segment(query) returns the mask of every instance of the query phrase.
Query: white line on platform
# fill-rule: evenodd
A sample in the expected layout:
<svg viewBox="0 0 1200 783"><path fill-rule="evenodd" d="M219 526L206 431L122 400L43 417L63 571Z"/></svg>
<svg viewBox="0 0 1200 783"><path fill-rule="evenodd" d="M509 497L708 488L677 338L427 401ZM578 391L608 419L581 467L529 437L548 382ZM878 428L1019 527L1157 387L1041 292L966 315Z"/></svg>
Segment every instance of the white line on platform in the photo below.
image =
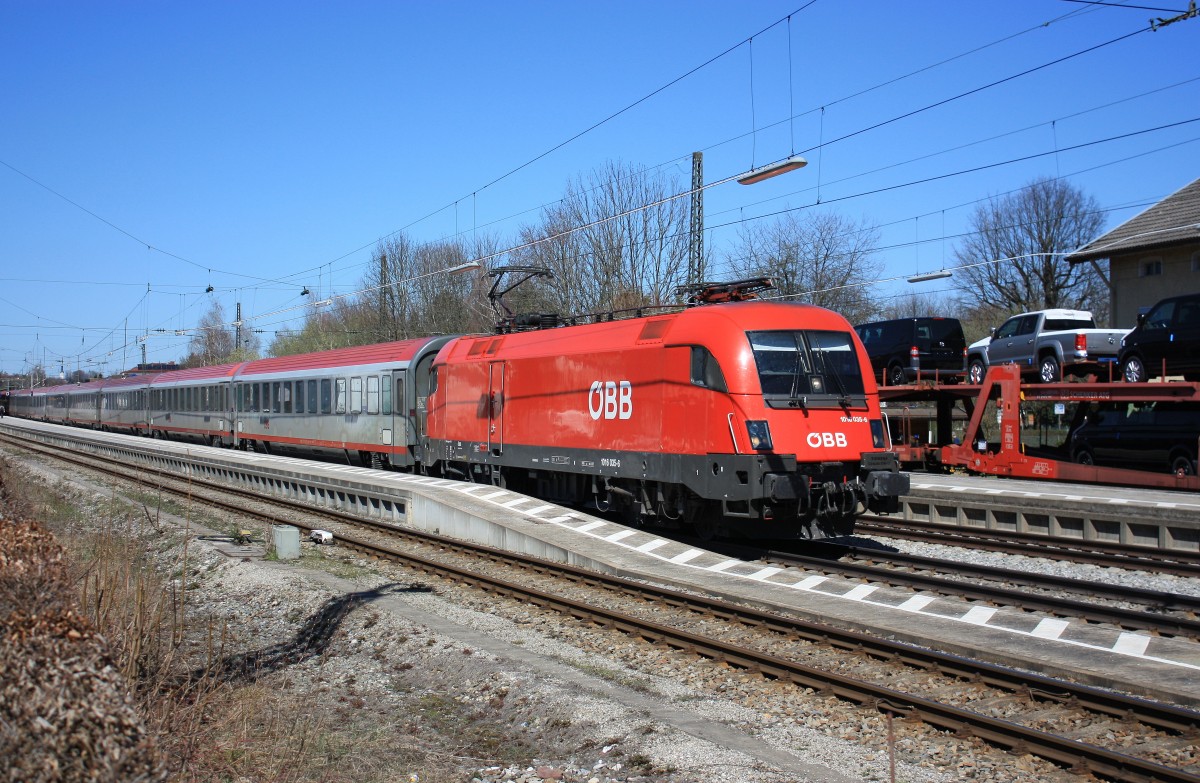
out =
<svg viewBox="0 0 1200 783"><path fill-rule="evenodd" d="M915 595L896 607L902 610L917 612L922 610L931 603L936 600L936 596L919 595Z"/></svg>
<svg viewBox="0 0 1200 783"><path fill-rule="evenodd" d="M960 619L973 624L984 625L988 623L992 617L998 610L994 607L990 607L974 606Z"/></svg>
<svg viewBox="0 0 1200 783"><path fill-rule="evenodd" d="M1134 633L1122 632L1113 646L1114 651L1132 655L1143 656L1147 650L1151 637Z"/></svg>
<svg viewBox="0 0 1200 783"><path fill-rule="evenodd" d="M1059 638L1069 625L1069 621L1057 618L1043 618L1030 634L1035 637L1054 640Z"/></svg>
<svg viewBox="0 0 1200 783"><path fill-rule="evenodd" d="M859 584L840 597L850 600L862 600L877 590L879 586L871 585Z"/></svg>

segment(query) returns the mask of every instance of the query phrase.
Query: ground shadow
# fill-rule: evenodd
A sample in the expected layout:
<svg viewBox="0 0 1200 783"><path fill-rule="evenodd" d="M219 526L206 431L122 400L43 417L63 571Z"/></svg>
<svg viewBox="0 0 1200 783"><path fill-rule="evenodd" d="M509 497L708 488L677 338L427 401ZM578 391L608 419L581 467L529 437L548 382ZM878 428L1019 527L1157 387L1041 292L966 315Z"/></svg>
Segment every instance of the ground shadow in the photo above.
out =
<svg viewBox="0 0 1200 783"><path fill-rule="evenodd" d="M310 616L291 639L269 647L226 657L211 665L193 670L186 679L194 681L206 678L224 684L236 685L251 682L266 674L296 665L312 658L326 654L340 626L355 609L390 594L406 592L431 592L431 588L421 585L403 585L393 583L369 590L350 593L327 600L319 609Z"/></svg>

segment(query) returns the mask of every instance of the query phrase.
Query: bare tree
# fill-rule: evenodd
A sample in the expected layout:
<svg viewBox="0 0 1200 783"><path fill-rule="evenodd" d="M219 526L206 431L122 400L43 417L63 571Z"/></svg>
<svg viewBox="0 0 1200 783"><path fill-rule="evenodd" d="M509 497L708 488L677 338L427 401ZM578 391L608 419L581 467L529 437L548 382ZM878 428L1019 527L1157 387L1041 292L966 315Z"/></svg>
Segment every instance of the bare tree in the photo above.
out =
<svg viewBox="0 0 1200 783"><path fill-rule="evenodd" d="M833 213L789 213L772 222L754 224L743 228L729 265L741 277L769 276L773 278L780 293L797 301L816 305L839 312L854 324L868 320L878 311L867 285L880 275L881 265L874 255L878 237L878 230L866 220L858 221Z"/></svg>
<svg viewBox="0 0 1200 783"><path fill-rule="evenodd" d="M236 345L234 328L227 324L223 308L219 300L214 299L209 309L201 318L189 342L188 354L180 362L181 367L211 366L237 360L243 357L249 347ZM257 343L257 337L252 331L243 330L249 341Z"/></svg>
<svg viewBox="0 0 1200 783"><path fill-rule="evenodd" d="M361 345L377 342L378 313L362 300L337 299L329 308L311 306L300 329L277 332L269 351L272 356L292 355Z"/></svg>
<svg viewBox="0 0 1200 783"><path fill-rule="evenodd" d="M513 263L548 267L555 277L538 285L547 309L566 314L605 311L674 302L676 288L686 277L688 216L686 199L676 196L684 190L676 179L612 161L585 180L581 178L568 183L565 197L544 212L541 223L521 230L523 244L535 243L512 254Z"/></svg>
<svg viewBox="0 0 1200 783"><path fill-rule="evenodd" d="M1062 255L1095 238L1104 223L1096 200L1065 181L1049 178L1036 179L1015 193L995 198L977 207L970 220L972 232L954 252L958 265L954 279L967 308L993 308L999 312L1015 312L1057 307L1090 309L1100 323L1107 320L1109 295L1106 283L1092 266L1067 264Z"/></svg>
<svg viewBox="0 0 1200 783"><path fill-rule="evenodd" d="M880 319L889 319L945 316L953 311L955 305L949 301L948 297L936 294L921 294L910 292L892 298L885 304L881 306L877 314Z"/></svg>

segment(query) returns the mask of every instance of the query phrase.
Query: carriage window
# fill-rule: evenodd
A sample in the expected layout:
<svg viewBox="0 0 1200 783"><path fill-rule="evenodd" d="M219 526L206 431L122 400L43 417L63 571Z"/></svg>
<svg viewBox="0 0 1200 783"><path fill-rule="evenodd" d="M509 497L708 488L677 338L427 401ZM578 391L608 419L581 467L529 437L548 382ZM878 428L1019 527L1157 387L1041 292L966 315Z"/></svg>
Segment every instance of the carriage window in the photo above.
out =
<svg viewBox="0 0 1200 783"><path fill-rule="evenodd" d="M249 412L258 412L260 407L261 392L259 384L255 383L250 386L251 391Z"/></svg>
<svg viewBox="0 0 1200 783"><path fill-rule="evenodd" d="M367 383L366 413L373 415L379 413L379 378L376 376L367 376Z"/></svg>
<svg viewBox="0 0 1200 783"><path fill-rule="evenodd" d="M263 382L261 385L260 409L262 413L269 413L271 409L271 384Z"/></svg>
<svg viewBox="0 0 1200 783"><path fill-rule="evenodd" d="M295 412L302 414L305 410L305 381L297 381L295 384L294 397L295 395L294 404Z"/></svg>
<svg viewBox="0 0 1200 783"><path fill-rule="evenodd" d="M280 389L280 399L281 409L283 413L292 413L292 395L291 391L292 383L290 382L283 382Z"/></svg>
<svg viewBox="0 0 1200 783"><path fill-rule="evenodd" d="M313 380L309 380L307 383L308 413L311 414L316 414L318 410L317 381Z"/></svg>
<svg viewBox="0 0 1200 783"><path fill-rule="evenodd" d="M385 375L381 377L382 405L382 414L389 415L392 413L392 399L391 395L392 389L390 376Z"/></svg>
<svg viewBox="0 0 1200 783"><path fill-rule="evenodd" d="M328 379L323 379L320 381L321 393L321 406L320 411L323 415L332 413L332 400L331 381Z"/></svg>
<svg viewBox="0 0 1200 783"><path fill-rule="evenodd" d="M352 377L350 380L350 414L357 414L361 413L363 409L363 386L361 377Z"/></svg>
<svg viewBox="0 0 1200 783"><path fill-rule="evenodd" d="M339 378L335 380L336 391L335 394L335 404L334 411L338 414L345 414L347 407L347 386L345 378Z"/></svg>

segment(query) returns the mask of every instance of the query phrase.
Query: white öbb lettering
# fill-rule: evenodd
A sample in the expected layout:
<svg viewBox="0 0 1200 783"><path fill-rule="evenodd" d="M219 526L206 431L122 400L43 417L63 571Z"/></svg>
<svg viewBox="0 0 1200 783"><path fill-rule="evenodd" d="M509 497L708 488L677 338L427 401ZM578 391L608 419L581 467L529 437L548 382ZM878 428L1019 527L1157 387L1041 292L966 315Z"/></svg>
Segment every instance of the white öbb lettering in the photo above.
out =
<svg viewBox="0 0 1200 783"><path fill-rule="evenodd" d="M845 433L839 432L835 433L825 432L813 432L808 434L807 439L808 446L812 448L821 448L844 447L848 444Z"/></svg>
<svg viewBox="0 0 1200 783"><path fill-rule="evenodd" d="M588 406L590 415L593 420L598 420L602 417L607 420L616 419L630 419L632 414L632 387L630 382L622 380L618 382L608 381L594 381L591 385L588 397Z"/></svg>

